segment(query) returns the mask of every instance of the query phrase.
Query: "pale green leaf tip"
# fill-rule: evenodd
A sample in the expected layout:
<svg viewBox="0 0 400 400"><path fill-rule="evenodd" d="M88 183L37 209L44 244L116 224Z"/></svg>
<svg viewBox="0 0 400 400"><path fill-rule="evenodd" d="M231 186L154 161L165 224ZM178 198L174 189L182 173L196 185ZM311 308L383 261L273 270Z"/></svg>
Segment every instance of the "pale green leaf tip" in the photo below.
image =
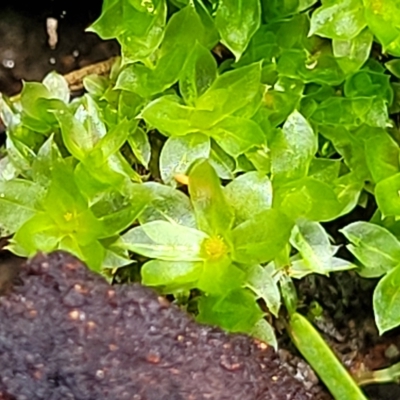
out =
<svg viewBox="0 0 400 400"><path fill-rule="evenodd" d="M243 52L234 52L235 60L235 62L237 62L241 59L242 53Z"/></svg>
<svg viewBox="0 0 400 400"><path fill-rule="evenodd" d="M381 326L377 320L376 323L378 330L379 336L381 336L386 332L390 330L392 328Z"/></svg>

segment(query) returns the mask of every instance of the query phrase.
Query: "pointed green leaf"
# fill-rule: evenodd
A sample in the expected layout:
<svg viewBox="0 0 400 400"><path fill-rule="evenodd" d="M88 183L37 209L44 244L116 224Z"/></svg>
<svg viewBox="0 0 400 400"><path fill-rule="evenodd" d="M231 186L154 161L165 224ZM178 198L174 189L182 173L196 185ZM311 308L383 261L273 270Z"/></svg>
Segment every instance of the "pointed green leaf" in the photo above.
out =
<svg viewBox="0 0 400 400"><path fill-rule="evenodd" d="M229 291L243 287L245 279L245 274L242 269L232 263L229 257L224 257L217 260L206 260L203 265L203 271L197 283L196 287L208 294L219 295L223 295Z"/></svg>
<svg viewBox="0 0 400 400"><path fill-rule="evenodd" d="M51 180L51 172L53 165L63 158L54 140L53 134L42 146L39 150L35 159L32 164L32 175L34 180L39 183L46 188Z"/></svg>
<svg viewBox="0 0 400 400"><path fill-rule="evenodd" d="M340 205L340 211L338 217L346 214L350 212L359 204L364 184L354 173L348 173L336 179L333 183L333 190L335 194Z"/></svg>
<svg viewBox="0 0 400 400"><path fill-rule="evenodd" d="M365 155L367 164L375 183L377 183L399 172L400 170L400 166L399 162L400 152L399 146L391 136L385 131L380 135L375 135L370 137L365 143Z"/></svg>
<svg viewBox="0 0 400 400"><path fill-rule="evenodd" d="M146 187L140 184L131 184L129 193L122 195L117 192L104 193L102 198L90 207L91 210L97 219L102 223L104 228L102 233L99 237L104 238L113 236L118 234L122 231L131 226L142 213L150 201L150 195Z"/></svg>
<svg viewBox="0 0 400 400"><path fill-rule="evenodd" d="M209 159L210 164L216 171L218 175L221 179L227 179L232 180L234 177L234 172L236 168L236 164L234 158L229 155L213 140L211 140L211 149Z"/></svg>
<svg viewBox="0 0 400 400"><path fill-rule="evenodd" d="M209 89L201 96L197 99L196 104L197 109L215 113L216 122L245 108L257 98L261 101L261 63L255 63L253 64L232 70L219 75ZM240 115L241 117L248 118L252 117L252 115Z"/></svg>
<svg viewBox="0 0 400 400"><path fill-rule="evenodd" d="M48 89L52 96L52 97L60 100L67 104L68 104L70 97L70 92L68 84L66 80L63 76L53 71L47 74L43 81L44 86Z"/></svg>
<svg viewBox="0 0 400 400"><path fill-rule="evenodd" d="M5 127L9 130L15 129L19 125L21 121L21 117L20 113L6 96L0 93L0 117L2 120Z"/></svg>
<svg viewBox="0 0 400 400"><path fill-rule="evenodd" d="M384 217L391 216L400 216L400 173L397 173L379 182L376 186L375 191L375 195L378 206Z"/></svg>
<svg viewBox="0 0 400 400"><path fill-rule="evenodd" d="M150 102L142 111L142 116L149 125L156 128L162 133L166 135L179 136L194 132L200 131L206 134L210 128L227 117L244 109L259 96L261 101L260 82L260 76L261 72L259 63L255 64L224 73L218 77L207 91L197 99L194 106L187 106L182 104L177 96L167 95ZM254 109L249 115L243 115L242 117L250 118L255 111ZM259 139L256 131L256 138L255 140L258 144Z"/></svg>
<svg viewBox="0 0 400 400"><path fill-rule="evenodd" d="M191 228L164 221L153 221L137 227L133 228L121 236L123 249L124 248L150 258L154 258L167 261L202 261L201 248L203 242L208 236L204 232Z"/></svg>
<svg viewBox="0 0 400 400"><path fill-rule="evenodd" d="M254 326L257 321L262 317L262 313L255 300L254 296L248 291L241 289L231 291L223 296L203 296L199 302L199 314L197 317L197 322L208 324L221 326L222 328L232 332L249 332Z"/></svg>
<svg viewBox="0 0 400 400"><path fill-rule="evenodd" d="M277 351L278 347L278 344L274 329L271 324L267 322L265 318L258 321L249 332L251 336L266 343L271 346Z"/></svg>
<svg viewBox="0 0 400 400"><path fill-rule="evenodd" d="M38 210L38 202L44 197L44 191L42 187L28 180L16 179L8 181L0 181L0 236L6 236L16 231L28 220L35 215Z"/></svg>
<svg viewBox="0 0 400 400"><path fill-rule="evenodd" d="M387 52L395 56L400 56L400 5L397 0L363 0L365 8L365 17L369 27L376 37L377 37L383 48L383 52Z"/></svg>
<svg viewBox="0 0 400 400"><path fill-rule="evenodd" d="M227 117L211 129L210 134L224 151L233 157L237 157L253 147L261 145L265 143L265 137L263 132L258 124L252 120L236 117Z"/></svg>
<svg viewBox="0 0 400 400"><path fill-rule="evenodd" d="M335 57L334 58L329 47L325 47L323 50L319 51L316 54L310 55L305 48L299 49L296 48L284 50L277 62L277 71L282 75L294 79L300 79L306 83L313 82L319 84L327 84L333 86L339 85L344 81L345 76L342 70L339 66Z"/></svg>
<svg viewBox="0 0 400 400"><path fill-rule="evenodd" d="M386 128L389 122L387 105L384 99L375 96L373 97L352 98L336 97L332 97L321 103L311 117L314 122L325 125L333 125L341 128L345 127L350 128L354 128L364 124L371 127Z"/></svg>
<svg viewBox="0 0 400 400"><path fill-rule="evenodd" d="M137 126L138 122L137 118L145 103L144 99L140 96L135 93L126 91L116 92L118 91L113 91L114 96L117 92L118 94L118 121L121 121L125 119L132 120L132 127ZM113 103L113 100L111 98L110 103Z"/></svg>
<svg viewBox="0 0 400 400"><path fill-rule="evenodd" d="M240 0L220 0L219 3L215 19L215 24L221 36L221 42L232 51L235 56L236 60L239 60L242 54L248 45L252 37L260 25L261 19L261 8L259 0L247 0L244 2Z"/></svg>
<svg viewBox="0 0 400 400"><path fill-rule="evenodd" d="M128 142L131 148L133 153L138 160L144 167L148 169L151 156L151 147L147 133L143 129L139 127L135 131L131 132L128 138Z"/></svg>
<svg viewBox="0 0 400 400"><path fill-rule="evenodd" d="M317 150L317 137L307 121L298 111L294 111L287 119L281 131L271 144L272 173L275 179L284 179L289 180L301 178L307 175L308 169L313 158Z"/></svg>
<svg viewBox="0 0 400 400"><path fill-rule="evenodd" d="M261 173L254 171L242 175L232 181L225 187L224 192L228 202L235 212L235 224L239 224L272 207L272 186L271 182L267 176Z"/></svg>
<svg viewBox="0 0 400 400"><path fill-rule="evenodd" d="M127 14L135 11L134 7L127 1L109 0L105 0L103 4L102 13L100 17L89 29L90 30L97 33L101 37L104 39L111 39L116 37L123 32L126 28L121 22L126 18Z"/></svg>
<svg viewBox="0 0 400 400"><path fill-rule="evenodd" d="M298 250L308 267L319 273L324 273L324 271L329 266L331 258L335 252L334 248L331 245L328 235L323 227L319 223L302 219L298 219L293 229L290 240L291 245Z"/></svg>
<svg viewBox="0 0 400 400"><path fill-rule="evenodd" d="M97 99L104 95L109 86L110 82L109 78L108 78L104 76L93 74L84 77L83 81L83 85L85 89L92 97Z"/></svg>
<svg viewBox="0 0 400 400"><path fill-rule="evenodd" d="M148 7L150 8L141 12L131 12L132 16L127 19L123 19L123 23L127 29L120 34L118 38L122 48L122 54L124 63L132 63L140 61L145 62L161 44L164 35L167 16L167 5L165 0L151 2L156 4Z"/></svg>
<svg viewBox="0 0 400 400"><path fill-rule="evenodd" d="M333 39L332 43L333 53L340 67L341 67L345 74L349 74L358 71L367 60L370 54L373 42L373 34L367 27L356 36L354 38L345 40L341 39Z"/></svg>
<svg viewBox="0 0 400 400"><path fill-rule="evenodd" d="M196 216L196 220L199 228L210 235L220 235L224 238L232 226L234 219L234 214L223 193L219 179L215 171L207 161L202 161L193 167L189 175L189 192Z"/></svg>
<svg viewBox="0 0 400 400"><path fill-rule="evenodd" d="M213 49L218 43L220 38L218 31L216 27L214 18L210 15L211 11L203 2L202 0L194 0L195 7L197 13L200 17L205 30L204 34L204 38L202 43L205 47L209 49ZM189 3L192 0L188 0Z"/></svg>
<svg viewBox="0 0 400 400"><path fill-rule="evenodd" d="M261 0L263 7L263 11L264 19L268 22L272 20L280 20L293 14L296 14L303 10L307 9L317 2L317 0Z"/></svg>
<svg viewBox="0 0 400 400"><path fill-rule="evenodd" d="M185 288L190 289L198 279L203 269L203 262L166 261L158 260L151 260L143 265L141 270L142 284L149 286L160 286L164 287L164 292L169 292Z"/></svg>
<svg viewBox="0 0 400 400"><path fill-rule="evenodd" d="M277 317L282 302L279 287L278 285L279 277L273 263L270 263L264 267L257 265L251 268L247 275L246 286L254 292L257 296L265 301L270 312Z"/></svg>
<svg viewBox="0 0 400 400"><path fill-rule="evenodd" d="M390 76L386 74L365 70L361 70L348 77L344 86L344 95L349 98L366 97L381 97L389 104L391 104L393 100L393 90L390 84Z"/></svg>
<svg viewBox="0 0 400 400"><path fill-rule="evenodd" d="M379 282L374 291L373 298L373 304L375 319L380 335L391 329L392 329L400 325L400 264L386 274Z"/></svg>
<svg viewBox="0 0 400 400"><path fill-rule="evenodd" d="M202 119L196 118L195 122L194 119L196 111L193 107L189 107L181 104L175 96L164 96L149 103L142 111L142 117L150 127L154 127L164 135L179 136L183 136L189 133L203 129L207 129L212 125L213 121L205 115ZM209 112L203 114L210 114Z"/></svg>
<svg viewBox="0 0 400 400"><path fill-rule="evenodd" d="M60 232L53 219L45 212L39 212L34 215L22 225L18 229L12 240L12 247L16 246L21 250L18 254L25 256L32 256L38 252L38 251L49 252L56 250L59 243L63 236Z"/></svg>
<svg viewBox="0 0 400 400"><path fill-rule="evenodd" d="M392 73L395 77L400 78L400 59L396 58L394 59L389 61L385 63L386 68Z"/></svg>
<svg viewBox="0 0 400 400"><path fill-rule="evenodd" d="M148 182L143 184L149 192L151 201L139 218L141 224L157 220L163 220L188 227L195 228L196 226L194 211L189 199L184 193L171 187L154 182Z"/></svg>
<svg viewBox="0 0 400 400"><path fill-rule="evenodd" d="M180 76L179 81L179 88L182 96L187 104L194 104L194 101L206 91L211 86L217 75L217 63L211 53L207 48L197 42L187 59Z"/></svg>
<svg viewBox="0 0 400 400"><path fill-rule="evenodd" d="M310 35L317 34L321 36L333 39L339 39L346 40L351 39L358 35L366 25L364 14L364 9L362 0L339 0L335 1L325 1L322 6L317 9L313 14L311 20Z"/></svg>
<svg viewBox="0 0 400 400"><path fill-rule="evenodd" d="M339 125L330 127L324 126L321 130L321 134L332 143L337 153L341 155L346 166L354 173L355 173L360 180L371 180L370 173L365 158L365 151L364 140L371 136L376 136L380 137L379 129L374 129L370 127L364 127L356 131L351 131L343 126Z"/></svg>
<svg viewBox="0 0 400 400"><path fill-rule="evenodd" d="M55 113L60 125L64 144L68 150L73 156L79 160L83 160L85 156L93 147L92 137L90 133L86 130L83 124L76 119L73 115L66 111L60 110Z"/></svg>
<svg viewBox="0 0 400 400"><path fill-rule="evenodd" d="M160 48L157 52L155 61L149 65L145 65L138 63L133 64L124 69L118 77L116 88L125 90L136 93L144 98L149 98L154 95L162 92L178 81L181 72L186 60L188 54L193 48L196 42L203 44L204 38L204 26L192 3L185 7L171 16L166 27L163 41Z"/></svg>
<svg viewBox="0 0 400 400"><path fill-rule="evenodd" d="M105 269L109 269L114 270L114 269L123 267L129 264L132 264L132 260L130 259L128 250L117 247L117 245L120 241L119 238L111 243L105 243L102 240L102 245L104 246L105 252L104 258L102 266Z"/></svg>
<svg viewBox="0 0 400 400"><path fill-rule="evenodd" d="M274 209L270 209L259 214L254 218L246 221L235 228L232 232L233 248L233 259L238 262L247 264L252 263L264 263L272 260L284 247L288 242L293 224L285 215Z"/></svg>
<svg viewBox="0 0 400 400"><path fill-rule="evenodd" d="M364 268L361 273L368 276L379 276L392 269L400 263L400 243L395 236L386 229L380 226L366 222L360 221L351 224L340 230L351 243L347 247L356 258L363 264Z"/></svg>
<svg viewBox="0 0 400 400"><path fill-rule="evenodd" d="M328 234L325 230L319 223L302 219L298 219L293 229L290 240L291 245L299 251L299 255L301 258L300 263L296 261L293 265L294 270L299 269L300 265L306 267L301 269L307 270L311 273L328 274L331 272L335 272L335 268L339 268L338 260L333 257L337 250L338 249L331 245ZM343 262L340 269L347 268L345 269L351 268L351 264ZM292 277L295 274L291 273Z"/></svg>
<svg viewBox="0 0 400 400"><path fill-rule="evenodd" d="M102 119L101 114L99 107L95 101L88 95L84 95L79 101L74 113L74 118L83 125L85 129L90 136L90 140L94 146L101 138L105 136L107 131L106 126Z"/></svg>
<svg viewBox="0 0 400 400"><path fill-rule="evenodd" d="M310 165L309 172L309 176L326 183L331 183L338 178L340 170L342 166L342 161L340 160L319 158L314 158Z"/></svg>
<svg viewBox="0 0 400 400"><path fill-rule="evenodd" d="M166 184L175 184L174 176L178 174L186 174L191 164L197 159L208 158L210 151L210 139L206 136L200 133L193 133L184 136L172 137L168 138L162 149L160 156L160 171L161 177Z"/></svg>
<svg viewBox="0 0 400 400"><path fill-rule="evenodd" d="M12 132L9 132L6 141L7 155L11 163L14 167L21 175L23 177L31 178L31 166L35 158L35 154L33 150L16 137L14 135Z"/></svg>
<svg viewBox="0 0 400 400"><path fill-rule="evenodd" d="M134 2L129 0L105 0L103 4L102 14L87 31L95 32L103 39L109 39L118 38L122 46L122 50L125 60L131 62L146 60L158 46L162 40L166 18L167 6L165 0L152 0L148 2L134 4Z"/></svg>
<svg viewBox="0 0 400 400"><path fill-rule="evenodd" d="M16 169L11 161L10 157L6 156L0 159L0 181L7 181L15 179L20 175L19 171Z"/></svg>
<svg viewBox="0 0 400 400"><path fill-rule="evenodd" d="M112 155L118 152L127 140L130 133L132 127L132 123L124 118L121 122L110 129L108 131L105 135L101 137L95 146L93 153L97 153L99 158L99 163L101 158L102 159L106 160Z"/></svg>
<svg viewBox="0 0 400 400"><path fill-rule="evenodd" d="M53 130L57 125L57 121L53 114L55 111L66 110L66 104L58 98L59 93L56 91L54 94L48 90L44 84L36 82L24 82L21 94L22 118L22 123L28 128L41 133L47 134Z"/></svg>
<svg viewBox="0 0 400 400"><path fill-rule="evenodd" d="M277 187L275 192L274 203L284 213L294 220L301 217L311 220L318 221L328 221L338 217L342 213L343 207L340 203L338 197L335 193L334 189L328 184L312 178L305 178L283 186Z"/></svg>
<svg viewBox="0 0 400 400"><path fill-rule="evenodd" d="M290 265L290 268L288 272L291 277L297 279L302 279L308 275L317 272L310 269L307 263L302 259L301 260L299 255L292 258ZM345 271L351 269L358 267L357 266L346 260L332 256L330 264L323 274L327 275L331 272L336 272Z"/></svg>

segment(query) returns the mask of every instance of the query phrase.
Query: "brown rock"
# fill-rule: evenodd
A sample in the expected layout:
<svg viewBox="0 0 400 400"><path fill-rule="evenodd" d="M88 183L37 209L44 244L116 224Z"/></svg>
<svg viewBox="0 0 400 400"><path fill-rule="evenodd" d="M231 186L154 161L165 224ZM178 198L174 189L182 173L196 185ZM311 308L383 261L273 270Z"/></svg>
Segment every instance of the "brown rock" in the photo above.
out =
<svg viewBox="0 0 400 400"><path fill-rule="evenodd" d="M47 255L39 255L22 268L19 282L0 299L0 399L14 400L104 400L198 400L203 399L228 400L296 400L311 399L301 384L293 378L281 364L273 349L257 342L244 335L230 335L219 329L196 324L191 318L159 297L152 291L137 284L111 287L103 278L90 271L76 259L62 251Z"/></svg>

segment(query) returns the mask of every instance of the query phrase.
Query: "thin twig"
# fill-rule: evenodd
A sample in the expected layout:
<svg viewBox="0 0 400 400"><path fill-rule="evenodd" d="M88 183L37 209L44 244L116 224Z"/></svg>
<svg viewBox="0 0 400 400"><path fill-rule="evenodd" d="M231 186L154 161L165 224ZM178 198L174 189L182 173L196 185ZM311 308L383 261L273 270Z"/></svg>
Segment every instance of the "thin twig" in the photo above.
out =
<svg viewBox="0 0 400 400"><path fill-rule="evenodd" d="M400 363L396 363L390 367L378 370L372 371L361 371L356 374L354 374L354 378L359 385L361 386L374 383L388 383L390 382L399 383L400 379Z"/></svg>
<svg viewBox="0 0 400 400"><path fill-rule="evenodd" d="M93 74L100 75L107 75L109 74L114 63L118 57L113 57L106 60L93 64L84 67L64 75L69 87L70 92L75 92L83 89L83 81L85 77ZM19 93L9 98L13 102L19 100L21 93ZM3 122L0 116L0 131L1 133Z"/></svg>
<svg viewBox="0 0 400 400"><path fill-rule="evenodd" d="M87 76L94 74L99 75L108 75L117 57L113 57L103 61L89 65L79 69L71 72L63 76L67 82L71 92L77 91L83 89L83 79Z"/></svg>

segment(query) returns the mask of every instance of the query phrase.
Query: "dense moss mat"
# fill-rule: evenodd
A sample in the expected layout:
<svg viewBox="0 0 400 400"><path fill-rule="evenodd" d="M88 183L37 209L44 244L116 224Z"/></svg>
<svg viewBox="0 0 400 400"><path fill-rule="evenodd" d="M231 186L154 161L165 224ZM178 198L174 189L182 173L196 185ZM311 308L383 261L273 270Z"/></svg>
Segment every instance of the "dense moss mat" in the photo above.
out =
<svg viewBox="0 0 400 400"><path fill-rule="evenodd" d="M198 325L186 315L150 290L139 285L110 286L103 278L90 271L78 260L63 252L56 252L49 255L39 255L22 268L18 278L0 299L0 399L32 400L43 399L48 400L69 399L84 400L95 399L164 400L203 399L256 400L267 399L298 400L311 398L300 383L287 373L272 349L243 335L229 335L219 329Z"/></svg>

